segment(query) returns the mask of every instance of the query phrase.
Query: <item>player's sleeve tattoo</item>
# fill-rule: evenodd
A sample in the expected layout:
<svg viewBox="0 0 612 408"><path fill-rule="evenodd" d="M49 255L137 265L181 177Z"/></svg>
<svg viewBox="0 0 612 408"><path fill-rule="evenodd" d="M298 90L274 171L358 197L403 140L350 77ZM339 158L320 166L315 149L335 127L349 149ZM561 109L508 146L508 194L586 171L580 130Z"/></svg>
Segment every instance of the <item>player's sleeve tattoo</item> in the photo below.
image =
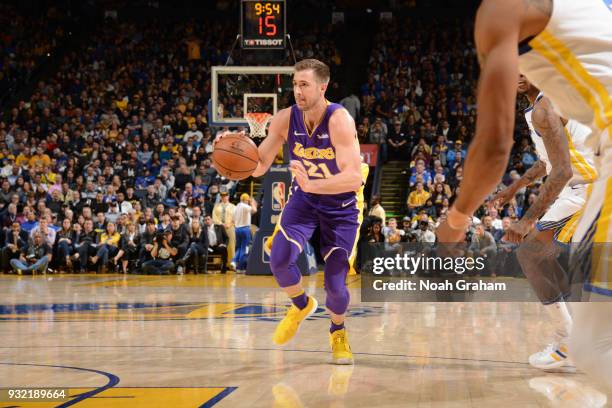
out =
<svg viewBox="0 0 612 408"><path fill-rule="evenodd" d="M528 210L523 218L529 221L534 221L541 216L554 201L572 176L572 172L567 138L565 134L565 130L561 119L555 112L548 100L544 99L534 109L532 116L532 120L534 127L538 133L543 139L548 157L552 165L552 169L543 186L541 187L540 192L536 200Z"/></svg>
<svg viewBox="0 0 612 408"><path fill-rule="evenodd" d="M546 174L546 164L542 160L538 160L532 167L528 169L522 177L526 184L528 185L545 176Z"/></svg>

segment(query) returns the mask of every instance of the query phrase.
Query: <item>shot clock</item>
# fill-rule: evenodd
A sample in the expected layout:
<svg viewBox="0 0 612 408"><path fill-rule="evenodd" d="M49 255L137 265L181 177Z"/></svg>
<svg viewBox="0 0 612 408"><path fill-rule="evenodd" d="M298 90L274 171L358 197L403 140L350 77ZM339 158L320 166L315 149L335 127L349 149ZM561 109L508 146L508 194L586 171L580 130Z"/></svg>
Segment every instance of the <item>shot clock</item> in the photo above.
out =
<svg viewBox="0 0 612 408"><path fill-rule="evenodd" d="M243 49L285 49L286 23L286 5L285 0L270 0L266 1L246 0L242 0L241 5L241 37Z"/></svg>

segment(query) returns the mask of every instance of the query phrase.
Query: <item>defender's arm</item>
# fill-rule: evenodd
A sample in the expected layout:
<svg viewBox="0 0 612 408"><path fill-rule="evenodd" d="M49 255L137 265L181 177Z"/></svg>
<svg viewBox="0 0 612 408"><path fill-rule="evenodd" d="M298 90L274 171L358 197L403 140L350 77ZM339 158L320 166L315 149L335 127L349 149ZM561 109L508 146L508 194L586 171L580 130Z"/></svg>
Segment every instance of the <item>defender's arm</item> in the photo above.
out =
<svg viewBox="0 0 612 408"><path fill-rule="evenodd" d="M518 64L518 49L521 14L513 6L513 2L485 1L478 10L475 32L479 61L482 68L478 90L478 113L475 137L469 149L464 168L464 176L459 195L454 207L467 217L473 213L500 181L506 168L513 143L512 133L514 126L517 79L519 75Z"/></svg>

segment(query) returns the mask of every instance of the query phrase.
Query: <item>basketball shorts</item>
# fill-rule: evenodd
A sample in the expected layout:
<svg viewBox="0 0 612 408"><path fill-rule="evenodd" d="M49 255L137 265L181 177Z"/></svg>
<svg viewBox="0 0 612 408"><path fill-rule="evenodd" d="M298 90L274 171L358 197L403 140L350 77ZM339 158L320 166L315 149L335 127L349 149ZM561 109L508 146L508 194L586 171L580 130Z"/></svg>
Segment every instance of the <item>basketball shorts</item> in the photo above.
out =
<svg viewBox="0 0 612 408"><path fill-rule="evenodd" d="M292 194L282 212L277 225L280 232L284 234L288 241L296 245L302 251L318 226L320 230L321 256L326 260L331 252L338 249L344 250L350 259L353 252L360 226L359 217L361 213L358 208L357 201L355 194L341 195L321 195L304 193L300 190Z"/></svg>
<svg viewBox="0 0 612 408"><path fill-rule="evenodd" d="M612 134L608 131L603 133L602 141L603 141L598 169L599 178L593 184L585 206L584 213L579 222L572 240L571 266L578 269L589 277L585 290L604 296L612 296L612 224L611 220L612 214L612 142L611 144Z"/></svg>
<svg viewBox="0 0 612 408"><path fill-rule="evenodd" d="M569 244L579 222L586 200L588 185L582 184L583 185L567 186L565 187L547 211L536 224L538 231L554 230L554 236L555 241L564 244Z"/></svg>

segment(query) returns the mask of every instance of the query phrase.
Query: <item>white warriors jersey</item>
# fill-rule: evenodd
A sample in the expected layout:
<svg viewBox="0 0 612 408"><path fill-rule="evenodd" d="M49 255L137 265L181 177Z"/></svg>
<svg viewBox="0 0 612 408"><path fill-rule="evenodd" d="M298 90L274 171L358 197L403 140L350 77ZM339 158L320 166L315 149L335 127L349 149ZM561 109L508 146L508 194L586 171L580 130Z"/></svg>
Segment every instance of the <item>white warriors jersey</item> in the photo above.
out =
<svg viewBox="0 0 612 408"><path fill-rule="evenodd" d="M612 0L552 0L553 6L552 15L545 29L535 37L527 39L519 44L519 58L520 70L534 85L545 93L562 117L576 120L590 127L594 131L587 141L588 146L602 155L598 160L599 173L610 174L612 147Z"/></svg>
<svg viewBox="0 0 612 408"><path fill-rule="evenodd" d="M568 184L571 186L592 183L597 178L597 174L594 164L594 151L586 146L586 141L591 132L590 128L581 124L575 120L568 120L565 126L565 136L567 138L573 175ZM541 91L535 100L534 104L526 109L524 113L526 121L530 131L530 135L535 147L536 153L539 159L545 163L546 167L546 173L550 174L552 168L543 139L536 130L532 122L532 112L534 108L544 96Z"/></svg>

